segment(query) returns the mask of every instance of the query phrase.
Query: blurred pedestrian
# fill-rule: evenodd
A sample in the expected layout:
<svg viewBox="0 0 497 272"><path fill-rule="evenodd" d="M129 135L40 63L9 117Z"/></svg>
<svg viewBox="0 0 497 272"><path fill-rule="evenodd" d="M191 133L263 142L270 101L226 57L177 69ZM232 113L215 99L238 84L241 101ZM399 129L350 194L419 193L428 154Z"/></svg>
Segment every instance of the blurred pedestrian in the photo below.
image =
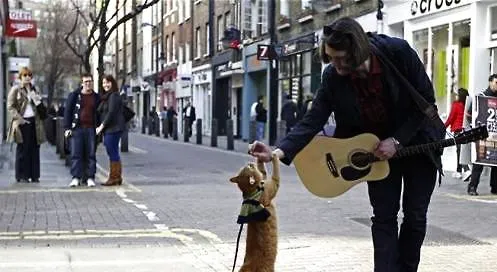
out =
<svg viewBox="0 0 497 272"><path fill-rule="evenodd" d="M297 105L293 100L291 95L287 94L286 99L286 101L283 105L281 111L281 119L285 121L286 125L286 133L287 135L296 123L297 121L297 117L298 109Z"/></svg>
<svg viewBox="0 0 497 272"><path fill-rule="evenodd" d="M71 162L71 171L72 179L69 186L74 187L80 185L85 170L87 176L87 187L95 187L96 159L96 134L95 129L98 123L97 106L99 103L99 95L93 91L93 80L91 74L84 74L81 76L82 86L69 94L66 101L64 116L65 137L70 138ZM82 166L86 166L84 170Z"/></svg>
<svg viewBox="0 0 497 272"><path fill-rule="evenodd" d="M464 108L465 108L466 99L468 95L468 91L463 88L459 88L456 96L456 100L452 104L450 112L448 117L445 123L445 127L450 128L451 132L456 136L463 131L463 122L465 114ZM465 179L472 174L469 167L467 164L461 164L460 158L461 150L461 145L457 143L456 148L456 152L457 166L456 171L453 175L454 178L461 178Z"/></svg>
<svg viewBox="0 0 497 272"><path fill-rule="evenodd" d="M7 109L12 117L12 119L7 136L8 142L16 142L15 167L15 177L17 182L29 182L38 183L40 176L40 146L45 140L45 133L42 119L46 118L47 111L43 104L40 94L32 84L32 71L26 67L22 67L18 76L21 84L13 86L9 92L7 100ZM42 113L43 109L46 112Z"/></svg>
<svg viewBox="0 0 497 272"><path fill-rule="evenodd" d="M267 111L264 105L264 100L263 96L259 96L257 104L255 109L256 111L256 119L255 117L256 123L256 140L260 140L264 139L265 131L265 127L267 120Z"/></svg>
<svg viewBox="0 0 497 272"><path fill-rule="evenodd" d="M98 109L102 121L96 130L97 135L104 133L104 145L110 161L110 170L108 179L102 185L107 186L122 185L122 165L119 152L119 143L123 132L125 128L125 123L123 111L124 104L122 98L119 94L116 79L111 75L105 75L102 81L102 85L104 92L101 96L100 102Z"/></svg>
<svg viewBox="0 0 497 272"><path fill-rule="evenodd" d="M173 120L176 115L177 117L177 113L173 106L170 106L167 112L168 131L168 132L171 137L173 136Z"/></svg>
<svg viewBox="0 0 497 272"><path fill-rule="evenodd" d="M192 136L192 125L195 120L196 120L195 107L191 105L191 102L188 102L186 106L182 111L184 119L186 123L186 128L189 130L186 132L189 138L190 137Z"/></svg>

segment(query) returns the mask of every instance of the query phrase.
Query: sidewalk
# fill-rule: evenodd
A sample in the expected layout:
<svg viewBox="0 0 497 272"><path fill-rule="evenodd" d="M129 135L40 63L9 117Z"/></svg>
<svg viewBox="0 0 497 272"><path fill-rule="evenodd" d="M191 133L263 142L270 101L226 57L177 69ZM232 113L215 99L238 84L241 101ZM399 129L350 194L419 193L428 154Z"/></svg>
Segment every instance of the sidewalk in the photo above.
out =
<svg viewBox="0 0 497 272"><path fill-rule="evenodd" d="M64 165L64 161L59 158L54 149L56 148L47 143L42 144L40 148L40 183L17 183L15 180L15 171L14 167L16 146L14 144L11 151L11 145L5 143L0 145L0 190L7 190L12 189L14 190L24 188L48 188L67 187L71 178L69 173L69 169Z"/></svg>
<svg viewBox="0 0 497 272"><path fill-rule="evenodd" d="M248 147L249 142L241 139L234 139L234 152L247 153ZM217 136L217 147L212 148L218 148L222 149L227 150L227 136ZM211 136L202 135L202 146L211 147ZM143 136L162 138L166 140L175 141L172 137L164 138L162 133L160 137L159 137L154 134L150 135L146 134L143 134L139 131L129 132L139 134ZM187 143L195 145L197 144L197 137L194 133ZM184 142L184 137L182 134L178 134L178 138L177 142Z"/></svg>

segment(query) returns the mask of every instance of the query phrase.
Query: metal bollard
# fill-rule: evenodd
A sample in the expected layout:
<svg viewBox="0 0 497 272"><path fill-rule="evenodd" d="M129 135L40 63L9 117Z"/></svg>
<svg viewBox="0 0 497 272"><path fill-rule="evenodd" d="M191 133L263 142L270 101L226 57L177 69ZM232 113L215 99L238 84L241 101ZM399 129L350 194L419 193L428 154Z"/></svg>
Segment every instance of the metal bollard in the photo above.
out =
<svg viewBox="0 0 497 272"><path fill-rule="evenodd" d="M168 138L169 131L168 128L168 120L169 119L165 118L162 120L163 134L164 138Z"/></svg>
<svg viewBox="0 0 497 272"><path fill-rule="evenodd" d="M212 120L211 127L211 147L217 147L217 142L218 126L217 119L213 118Z"/></svg>
<svg viewBox="0 0 497 272"><path fill-rule="evenodd" d="M196 124L196 144L202 144L202 119L197 119Z"/></svg>
<svg viewBox="0 0 497 272"><path fill-rule="evenodd" d="M153 121L153 117L149 117L148 120L147 125L148 123L148 135L152 135L154 131Z"/></svg>
<svg viewBox="0 0 497 272"><path fill-rule="evenodd" d="M175 117L173 117L173 140L178 140L178 131L177 118Z"/></svg>
<svg viewBox="0 0 497 272"><path fill-rule="evenodd" d="M55 142L56 154L60 154L61 146L62 146L60 143L62 139L61 140L61 135L64 136L62 132L62 134L60 133L62 122L61 118L54 118L55 120Z"/></svg>
<svg viewBox="0 0 497 272"><path fill-rule="evenodd" d="M185 142L189 142L189 120L188 118L184 118L183 121L183 141Z"/></svg>
<svg viewBox="0 0 497 272"><path fill-rule="evenodd" d="M160 120L159 118L155 118L154 126L155 125L154 131L156 136L159 137L160 137Z"/></svg>
<svg viewBox="0 0 497 272"><path fill-rule="evenodd" d="M146 116L142 116L141 123L142 127L141 125L141 132L142 134L146 134L147 120Z"/></svg>
<svg viewBox="0 0 497 272"><path fill-rule="evenodd" d="M256 139L256 128L257 124L255 120L251 120L249 126L249 143L253 143Z"/></svg>
<svg viewBox="0 0 497 272"><path fill-rule="evenodd" d="M59 118L57 121L57 144L59 151L59 155L60 159L64 159L66 157L65 150L65 140L63 124L63 118Z"/></svg>
<svg viewBox="0 0 497 272"><path fill-rule="evenodd" d="M226 125L227 144L227 150L234 150L234 143L233 126L233 121L232 119L228 119Z"/></svg>
<svg viewBox="0 0 497 272"><path fill-rule="evenodd" d="M122 134L121 139L121 152L128 152L129 150L128 145L129 127L129 123L128 123L124 125L126 126L125 127Z"/></svg>

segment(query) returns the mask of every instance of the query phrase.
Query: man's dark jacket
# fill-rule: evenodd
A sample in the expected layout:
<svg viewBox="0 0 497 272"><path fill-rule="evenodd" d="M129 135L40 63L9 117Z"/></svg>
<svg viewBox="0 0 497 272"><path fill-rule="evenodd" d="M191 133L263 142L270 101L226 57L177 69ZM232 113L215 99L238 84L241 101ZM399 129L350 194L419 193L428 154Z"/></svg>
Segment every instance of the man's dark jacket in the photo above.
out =
<svg viewBox="0 0 497 272"><path fill-rule="evenodd" d="M80 112L81 108L77 108L76 105L81 92L82 87L79 87L68 95L65 106L64 113L64 120L63 124L65 130L72 129L72 125L76 112L80 117ZM99 117L96 110L99 104L100 99L98 93L93 93L95 101L95 107L93 119L94 121L94 127L97 127L99 123ZM78 128L80 124L79 125L79 120L76 120L76 128Z"/></svg>
<svg viewBox="0 0 497 272"><path fill-rule="evenodd" d="M321 131L331 113L335 112L336 128L334 138L349 138L364 133L356 91L349 76L340 76L331 64L323 71L321 88L317 92L311 108L304 117L278 145L285 155L281 162L290 164L296 154L308 144L317 133ZM377 56L381 64L382 72L383 91L388 99L386 105L389 118L389 128L388 135L395 138L404 146L440 140L445 132L435 128L430 120L422 113L414 102L408 90L386 65L381 58ZM405 40L382 35L368 34L372 43L394 63L396 67L429 104L435 105L434 91L432 84L426 73L424 66L416 53ZM438 150L427 154L436 166L441 170L441 152Z"/></svg>

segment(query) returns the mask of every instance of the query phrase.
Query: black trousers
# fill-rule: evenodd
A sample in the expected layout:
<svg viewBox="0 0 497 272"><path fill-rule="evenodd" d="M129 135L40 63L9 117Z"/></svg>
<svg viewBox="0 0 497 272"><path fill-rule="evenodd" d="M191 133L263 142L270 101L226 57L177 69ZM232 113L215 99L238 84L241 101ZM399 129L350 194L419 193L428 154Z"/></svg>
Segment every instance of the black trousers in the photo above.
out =
<svg viewBox="0 0 497 272"><path fill-rule="evenodd" d="M480 164L473 164L473 165L470 182L467 187L473 187L476 189L478 186L480 181L480 177L484 166ZM491 168L490 181L490 185L491 189L496 190L497 190L497 167L493 166Z"/></svg>
<svg viewBox="0 0 497 272"><path fill-rule="evenodd" d="M374 249L374 272L410 272L417 271L420 258L420 251L426 234L427 212L431 197L436 181L436 166L425 156L420 155L411 157L390 160L390 174L385 180L368 182L368 188L371 206L373 207L372 228L372 234ZM400 207L401 196L402 198L402 208L404 216L399 233L397 218Z"/></svg>
<svg viewBox="0 0 497 272"><path fill-rule="evenodd" d="M23 143L17 144L16 148L15 171L15 176L16 180L23 179L39 179L40 175L40 154L39 149L40 147L37 143L36 133L35 118L25 118L29 123L20 126L21 131L23 139Z"/></svg>

